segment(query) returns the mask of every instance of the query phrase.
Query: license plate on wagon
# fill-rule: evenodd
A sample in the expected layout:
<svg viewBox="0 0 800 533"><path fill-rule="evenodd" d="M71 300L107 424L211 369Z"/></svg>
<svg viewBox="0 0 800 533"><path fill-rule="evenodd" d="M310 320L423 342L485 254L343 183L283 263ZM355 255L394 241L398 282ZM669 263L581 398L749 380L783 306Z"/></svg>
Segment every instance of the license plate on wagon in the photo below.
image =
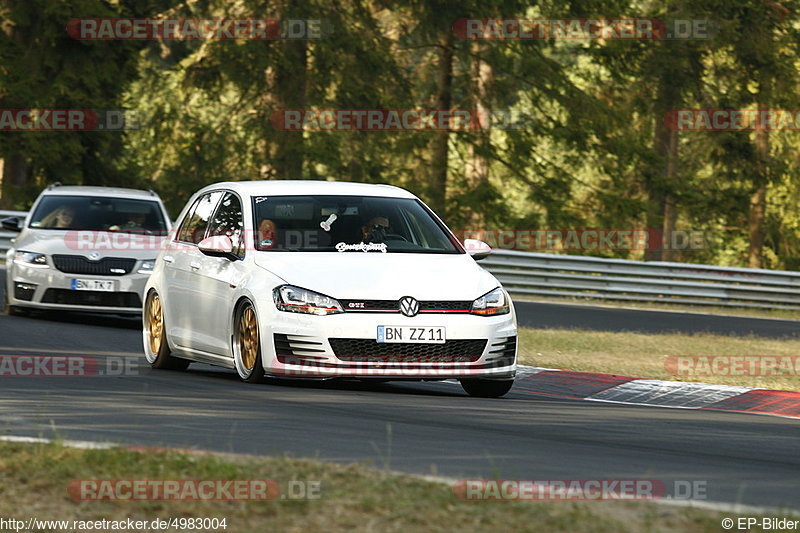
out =
<svg viewBox="0 0 800 533"><path fill-rule="evenodd" d="M377 343L431 343L440 344L446 342L446 334L445 327L435 326L395 326L383 325L377 327Z"/></svg>
<svg viewBox="0 0 800 533"><path fill-rule="evenodd" d="M115 282L112 280L79 279L78 279L71 279L71 289L74 290L98 291L105 292L115 292Z"/></svg>

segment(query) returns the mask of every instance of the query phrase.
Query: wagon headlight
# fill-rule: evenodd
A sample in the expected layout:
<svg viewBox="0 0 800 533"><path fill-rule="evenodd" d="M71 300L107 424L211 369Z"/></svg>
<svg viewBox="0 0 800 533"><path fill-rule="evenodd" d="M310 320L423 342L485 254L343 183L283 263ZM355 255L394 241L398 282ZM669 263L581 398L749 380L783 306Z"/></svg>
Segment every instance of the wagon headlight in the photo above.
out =
<svg viewBox="0 0 800 533"><path fill-rule="evenodd" d="M137 273L142 274L152 274L155 266L156 260L144 260L141 265L137 272Z"/></svg>
<svg viewBox="0 0 800 533"><path fill-rule="evenodd" d="M506 314L510 312L509 305L509 298L503 289L499 287L476 299L472 304L471 313L484 316L489 316Z"/></svg>
<svg viewBox="0 0 800 533"><path fill-rule="evenodd" d="M16 251L14 259L16 263L32 267L44 268L48 268L46 257L44 254L24 251Z"/></svg>
<svg viewBox="0 0 800 533"><path fill-rule="evenodd" d="M318 315L326 315L342 313L343 309L340 303L336 300L325 295L290 285L284 285L278 287L273 290L273 298L277 308L282 311Z"/></svg>

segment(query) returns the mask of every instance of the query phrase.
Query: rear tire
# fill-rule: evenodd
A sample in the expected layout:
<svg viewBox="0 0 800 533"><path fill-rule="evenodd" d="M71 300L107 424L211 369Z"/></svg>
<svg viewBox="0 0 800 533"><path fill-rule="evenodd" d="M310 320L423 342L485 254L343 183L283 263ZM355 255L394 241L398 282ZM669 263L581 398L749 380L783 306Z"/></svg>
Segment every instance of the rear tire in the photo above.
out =
<svg viewBox="0 0 800 533"><path fill-rule="evenodd" d="M263 370L260 330L254 306L250 301L245 301L237 310L234 316L234 334L232 339L235 368L240 378L243 382L252 384L265 382L267 379Z"/></svg>
<svg viewBox="0 0 800 533"><path fill-rule="evenodd" d="M461 379L460 381L463 388L470 396L485 398L495 398L500 397L509 392L513 385L514 380L498 380L476 379Z"/></svg>
<svg viewBox="0 0 800 533"><path fill-rule="evenodd" d="M156 369L179 370L186 370L190 364L190 361L172 356L167 341L163 307L157 291L151 291L147 297L143 311L143 339L145 355L152 368Z"/></svg>

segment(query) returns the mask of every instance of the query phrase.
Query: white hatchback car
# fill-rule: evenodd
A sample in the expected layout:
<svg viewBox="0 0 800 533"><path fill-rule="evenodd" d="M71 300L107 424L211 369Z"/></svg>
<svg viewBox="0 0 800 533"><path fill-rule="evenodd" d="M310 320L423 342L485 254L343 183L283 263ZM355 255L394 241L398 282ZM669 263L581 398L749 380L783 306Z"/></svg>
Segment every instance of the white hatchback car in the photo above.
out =
<svg viewBox="0 0 800 533"><path fill-rule="evenodd" d="M346 378L389 380L439 380L457 378L469 395L499 397L510 391L516 373L517 327L512 301L495 278L475 262L489 253L488 246L477 241L462 243L424 203L408 191L393 186L317 181L222 182L197 191L179 216L174 236L164 247L147 284L143 323L143 341L146 358L154 368L186 369L191 360L231 368L246 382L258 382L269 376L315 379Z"/></svg>
<svg viewBox="0 0 800 533"><path fill-rule="evenodd" d="M5 309L10 314L20 314L30 309L51 310L68 310L125 314L137 314L142 312L142 299L145 283L151 273L162 244L172 226L164 206L155 192L120 188L52 185L42 192L23 221L13 216L2 221L3 229L20 232L6 256L6 272Z"/></svg>

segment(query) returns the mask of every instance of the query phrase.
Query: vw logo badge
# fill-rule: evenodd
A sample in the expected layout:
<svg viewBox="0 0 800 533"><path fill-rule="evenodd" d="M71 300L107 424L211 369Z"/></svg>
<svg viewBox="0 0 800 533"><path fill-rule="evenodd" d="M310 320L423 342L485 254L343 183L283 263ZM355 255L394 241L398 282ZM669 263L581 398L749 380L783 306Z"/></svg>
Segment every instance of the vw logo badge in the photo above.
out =
<svg viewBox="0 0 800 533"><path fill-rule="evenodd" d="M402 297L399 301L399 309L401 313L408 317L412 317L418 314L419 310L419 302L412 297L408 296Z"/></svg>
<svg viewBox="0 0 800 533"><path fill-rule="evenodd" d="M93 252L89 254L89 259L93 261L96 261L100 259L100 254L97 252Z"/></svg>

